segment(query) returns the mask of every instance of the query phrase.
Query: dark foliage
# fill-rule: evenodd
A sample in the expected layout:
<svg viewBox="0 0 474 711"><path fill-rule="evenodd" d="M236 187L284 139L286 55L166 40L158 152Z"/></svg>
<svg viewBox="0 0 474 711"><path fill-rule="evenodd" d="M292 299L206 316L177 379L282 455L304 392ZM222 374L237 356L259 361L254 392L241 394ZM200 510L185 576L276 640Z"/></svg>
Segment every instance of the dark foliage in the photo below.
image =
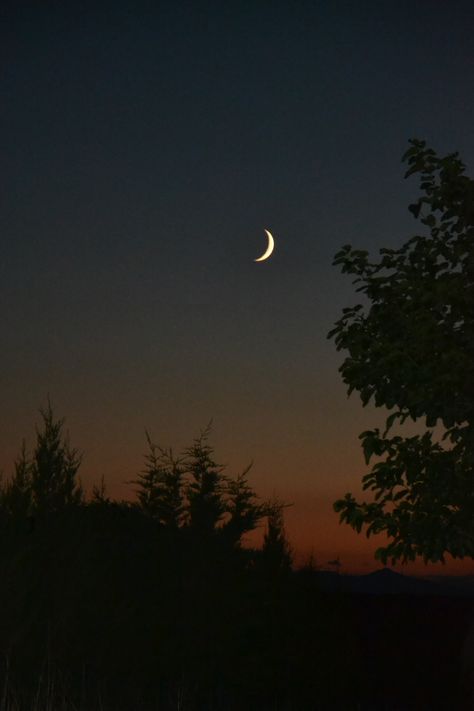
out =
<svg viewBox="0 0 474 711"><path fill-rule="evenodd" d="M363 432L360 436L367 465L375 456L378 460L363 478L363 487L374 494L374 501L358 503L350 493L334 504L342 519L359 532L365 525L367 534L386 533L389 544L378 549L376 556L383 561L410 560L420 556L426 561L443 561L445 552L457 557L474 557L474 181L464 174L464 166L456 153L440 159L423 141L413 140L404 158L410 166L405 176L420 173L422 196L408 208L428 233L411 239L399 249L381 249L380 260L372 262L366 251L344 246L333 261L346 273L356 276L357 290L365 295L370 307L360 304L343 310L343 315L329 335L335 337L337 348L349 351L340 369L349 392L358 391L364 406L370 401L391 411L383 433L378 429ZM388 436L395 424L425 419L426 430L421 434L408 437L400 435Z"/></svg>

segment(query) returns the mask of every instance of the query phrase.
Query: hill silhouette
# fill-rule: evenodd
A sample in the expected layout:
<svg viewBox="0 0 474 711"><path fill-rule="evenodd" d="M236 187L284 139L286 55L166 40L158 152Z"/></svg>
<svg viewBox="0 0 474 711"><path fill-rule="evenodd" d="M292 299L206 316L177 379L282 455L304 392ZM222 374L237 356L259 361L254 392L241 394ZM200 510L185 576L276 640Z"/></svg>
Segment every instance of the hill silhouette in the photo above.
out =
<svg viewBox="0 0 474 711"><path fill-rule="evenodd" d="M322 589L328 592L342 591L355 594L378 595L448 596L474 597L474 576L440 576L425 578L401 574L386 567L363 575L338 574L332 571L317 571L315 574Z"/></svg>

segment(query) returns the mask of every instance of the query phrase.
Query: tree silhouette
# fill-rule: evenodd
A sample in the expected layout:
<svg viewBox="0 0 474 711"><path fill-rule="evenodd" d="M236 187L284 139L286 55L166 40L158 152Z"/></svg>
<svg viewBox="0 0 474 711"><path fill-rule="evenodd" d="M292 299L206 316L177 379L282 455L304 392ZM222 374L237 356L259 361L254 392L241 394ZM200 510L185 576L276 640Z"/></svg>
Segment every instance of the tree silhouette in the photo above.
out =
<svg viewBox="0 0 474 711"><path fill-rule="evenodd" d="M184 469L191 479L187 488L188 508L188 521L191 528L204 534L209 534L213 532L221 521L226 509L224 498L225 482L223 475L224 467L214 462L214 449L208 443L211 427L211 422L202 432L199 437L195 438L192 445L185 451Z"/></svg>
<svg viewBox="0 0 474 711"><path fill-rule="evenodd" d="M106 492L106 486L104 476L102 476L99 484L94 484L92 489L92 493L91 502L94 504L110 504L111 501Z"/></svg>
<svg viewBox="0 0 474 711"><path fill-rule="evenodd" d="M227 480L226 493L226 510L229 515L229 519L224 526L224 531L228 536L234 545L240 545L242 537L247 533L255 529L260 521L269 514L269 509L268 504L258 502L255 492L250 486L248 482L247 475L252 465L251 463L245 470L234 479L230 478Z"/></svg>
<svg viewBox="0 0 474 711"><path fill-rule="evenodd" d="M34 509L42 514L59 510L68 505L80 503L83 497L81 486L77 482L77 474L82 458L77 449L70 448L68 437L63 434L64 419L56 420L49 400L47 407L40 410L42 421L42 429L36 428L36 444L31 463L31 490Z"/></svg>
<svg viewBox="0 0 474 711"><path fill-rule="evenodd" d="M184 509L183 494L183 484L184 470L180 460L175 458L171 448L166 450L154 444L146 431L146 435L149 451L145 456L146 463L145 469L133 483L138 485L137 493L140 506L144 512L156 519L165 527L178 528L182 521Z"/></svg>
<svg viewBox="0 0 474 711"><path fill-rule="evenodd" d="M389 536L390 544L377 550L376 555L382 562L413 559L421 555L425 561L442 561L446 552L456 557L474 556L474 181L464 175L465 167L456 153L440 159L423 141L411 140L411 146L404 156L409 165L405 177L420 172L422 196L408 209L428 230L428 235L412 237L401 249L380 249L380 261L369 261L368 252L346 245L335 255L334 264L342 266L342 271L356 276L357 290L364 294L370 306L357 305L343 310L343 315L327 337L334 337L338 349L350 352L339 369L350 393L358 390L364 407L369 401L391 410L383 434L378 428L363 432L360 436L367 465L374 456L380 459L363 478L363 488L374 493L376 501L358 503L350 493L333 505L341 519L358 531L367 525L367 535L383 532ZM414 421L424 417L426 428L422 434L409 437L387 435L396 422Z"/></svg>
<svg viewBox="0 0 474 711"><path fill-rule="evenodd" d="M288 573L291 568L292 559L291 550L284 527L284 521L283 510L289 504L284 504L278 501L275 501L268 505L268 511L267 528L264 537L262 549L262 559L264 567L269 573L278 575Z"/></svg>
<svg viewBox="0 0 474 711"><path fill-rule="evenodd" d="M14 474L10 481L4 486L3 493L3 504L8 513L19 518L24 518L31 513L32 503L32 464L28 458L25 441L23 441L20 452L14 464Z"/></svg>

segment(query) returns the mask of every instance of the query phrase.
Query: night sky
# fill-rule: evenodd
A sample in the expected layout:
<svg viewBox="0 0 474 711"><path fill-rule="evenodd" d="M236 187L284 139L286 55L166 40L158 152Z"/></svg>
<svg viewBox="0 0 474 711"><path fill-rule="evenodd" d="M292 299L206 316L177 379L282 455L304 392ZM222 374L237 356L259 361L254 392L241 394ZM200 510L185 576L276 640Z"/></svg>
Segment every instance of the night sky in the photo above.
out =
<svg viewBox="0 0 474 711"><path fill-rule="evenodd" d="M353 285L330 264L335 253L345 242L371 250L400 246L420 228L406 208L419 192L416 177L404 182L401 158L411 136L425 139L441 155L458 150L472 176L474 163L472 3L398 2L253 2L229 3L117 3L105 6L52 2L2 10L0 43L1 205L0 215L1 377L0 466L8 476L24 436L31 448L39 410L49 395L56 413L65 417L72 444L85 452L81 477L87 491L103 474L112 497L129 497L133 491L126 483L142 469L146 427L158 444L186 447L212 417L216 455L235 474L254 459L251 481L262 497L275 495L294 504L286 513L287 534L299 559L312 552L321 565L339 554L344 570L372 570L375 543L339 524L331 503L349 490L357 495L364 468L358 433L380 423L385 413L362 407L356 393L349 400L337 369L343 357L325 337L343 308L357 302ZM276 248L268 262L254 263L266 247L265 227L274 233Z"/></svg>

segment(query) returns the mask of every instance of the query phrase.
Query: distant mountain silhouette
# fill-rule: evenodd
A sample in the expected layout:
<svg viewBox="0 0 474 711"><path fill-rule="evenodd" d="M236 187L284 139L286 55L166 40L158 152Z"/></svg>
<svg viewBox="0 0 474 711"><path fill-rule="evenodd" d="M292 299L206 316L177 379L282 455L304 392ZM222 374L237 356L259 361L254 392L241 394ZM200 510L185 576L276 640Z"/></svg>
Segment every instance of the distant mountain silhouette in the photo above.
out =
<svg viewBox="0 0 474 711"><path fill-rule="evenodd" d="M465 597L474 596L474 575L468 576L435 576L428 578L420 578L399 573L387 568L383 568L364 575L342 575L332 571L317 571L316 576L321 588L326 591L341 591L359 594L378 595L422 595L445 596L461 596Z"/></svg>
<svg viewBox="0 0 474 711"><path fill-rule="evenodd" d="M436 584L429 581L407 576L393 571L388 568L384 568L363 576L355 576L351 584L351 588L352 592L371 594L406 594L415 595L438 594L436 590Z"/></svg>

